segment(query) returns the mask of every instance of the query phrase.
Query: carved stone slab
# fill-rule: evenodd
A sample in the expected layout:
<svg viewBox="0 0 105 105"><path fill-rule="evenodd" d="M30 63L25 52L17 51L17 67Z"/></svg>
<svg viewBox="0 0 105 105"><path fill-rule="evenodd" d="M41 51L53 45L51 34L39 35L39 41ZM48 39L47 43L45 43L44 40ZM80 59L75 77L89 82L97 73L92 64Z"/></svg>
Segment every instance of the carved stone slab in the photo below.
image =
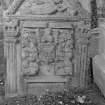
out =
<svg viewBox="0 0 105 105"><path fill-rule="evenodd" d="M36 28L40 27L38 28L42 28L47 27L47 23L49 22L36 21L25 21L22 26L25 27Z"/></svg>
<svg viewBox="0 0 105 105"><path fill-rule="evenodd" d="M48 15L46 16L50 15L53 16L51 15L55 16L53 15L58 16L63 16L76 17L74 16L78 17L83 18L81 17L85 18L90 16L89 15L88 11L85 10L81 4L81 3L76 0L14 0L14 1L10 7L9 6L8 10L5 11L4 16L16 15L20 16L18 15L22 16L33 15L43 15L41 16Z"/></svg>
<svg viewBox="0 0 105 105"><path fill-rule="evenodd" d="M62 14L63 13L67 15L68 13L68 15L73 14L74 10L72 9L74 9L70 3L70 1L66 0L58 0L60 1L56 0L26 0L20 8L19 12L18 13L20 12L20 14L27 14L40 15L44 15L57 14L55 13ZM73 0L72 2L74 2ZM66 14L65 12L66 10Z"/></svg>
<svg viewBox="0 0 105 105"><path fill-rule="evenodd" d="M28 75L64 75L68 75L68 74L72 75L72 61L71 63L72 57L73 43L72 34L73 32L71 28L71 25L69 25L65 28L65 25L63 29L60 29L60 27L63 27L63 23L59 24L58 23L54 25L58 26L57 27L57 29L49 28L41 28L43 27L32 29L34 30L27 28L23 28L22 35L22 68L23 74ZM70 26L69 30L67 27ZM42 23L43 25L43 22Z"/></svg>
<svg viewBox="0 0 105 105"><path fill-rule="evenodd" d="M73 28L70 22L57 22L53 23L55 22L51 23L53 22L49 23L49 27L54 28L67 28L72 29Z"/></svg>
<svg viewBox="0 0 105 105"><path fill-rule="evenodd" d="M83 20L80 21L80 18L86 20L88 16L86 15L87 13L79 2L72 0L14 0L13 4L11 6L4 14L7 23L4 28L5 32L5 39L7 63L7 76L6 91L6 95L10 96L10 94L13 95L18 93L19 95L22 94L22 90L24 90L24 80L26 76L29 77L39 77L35 79L28 78L27 80L27 84L30 83L27 87L29 91L33 92L34 89L39 92L40 90L43 91L48 87L53 88L52 83L56 84L54 83L61 81L65 81L66 77L69 76L69 78L73 76L76 78L77 77L78 82L79 86L80 86L84 87L85 83L85 75L87 68L88 36L87 32L88 30L86 25L87 23ZM62 87L64 88L64 83L60 83L58 86L59 83L57 83L57 87L61 86ZM51 84L44 83L46 81L47 81L48 77L51 77L48 82L52 82ZM43 81L43 83L36 83L34 82L39 82ZM59 78L63 76L65 79ZM78 6L73 6L76 4ZM44 77L45 78L40 78L40 77ZM15 23L16 20L16 25ZM83 27L86 26L85 28Z"/></svg>

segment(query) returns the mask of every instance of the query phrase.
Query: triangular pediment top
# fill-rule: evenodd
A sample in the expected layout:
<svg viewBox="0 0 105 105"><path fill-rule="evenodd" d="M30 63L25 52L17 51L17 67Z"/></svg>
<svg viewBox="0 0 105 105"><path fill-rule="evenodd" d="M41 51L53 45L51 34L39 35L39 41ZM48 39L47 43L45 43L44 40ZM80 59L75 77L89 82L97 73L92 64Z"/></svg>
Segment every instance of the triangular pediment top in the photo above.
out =
<svg viewBox="0 0 105 105"><path fill-rule="evenodd" d="M52 15L56 16L54 15L61 16L71 16L71 17L75 15L79 16L82 15L82 17L88 17L89 15L89 14L82 6L80 2L77 2L77 0L14 0L13 4L9 7L9 9L5 12L7 16L10 15L21 15L19 16L24 15Z"/></svg>

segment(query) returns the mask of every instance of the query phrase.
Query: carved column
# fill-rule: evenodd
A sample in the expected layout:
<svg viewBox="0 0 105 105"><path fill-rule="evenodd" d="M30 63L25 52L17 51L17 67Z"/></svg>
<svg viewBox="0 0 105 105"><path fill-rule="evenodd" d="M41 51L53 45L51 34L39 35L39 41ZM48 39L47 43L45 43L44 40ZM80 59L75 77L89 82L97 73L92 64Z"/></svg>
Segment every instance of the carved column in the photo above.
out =
<svg viewBox="0 0 105 105"><path fill-rule="evenodd" d="M87 78L86 74L87 76L88 66L88 46L89 42L88 33L89 29L88 31L88 27L82 26L84 27L79 26L78 30L77 28L77 32L76 35L77 33L76 40L76 73L75 74L77 75L75 75L77 78L77 80L79 84L78 84L80 88L84 88L87 87L87 83L86 76Z"/></svg>
<svg viewBox="0 0 105 105"><path fill-rule="evenodd" d="M7 97L11 97L17 95L17 88L18 90L17 81L18 83L17 78L17 51L16 47L17 39L18 30L16 21L12 22L8 24L5 24L5 34L4 32L5 36L4 34L5 38L5 42L4 42L6 46L5 50L7 63L6 76L5 91L6 98Z"/></svg>
<svg viewBox="0 0 105 105"><path fill-rule="evenodd" d="M79 44L78 48L80 52L79 53L80 57L79 61L80 59L79 64L80 68L78 69L80 69L79 76L79 83L80 87L86 87L87 84L85 83L87 83L86 78L86 73L88 69L88 40L84 38L77 44Z"/></svg>

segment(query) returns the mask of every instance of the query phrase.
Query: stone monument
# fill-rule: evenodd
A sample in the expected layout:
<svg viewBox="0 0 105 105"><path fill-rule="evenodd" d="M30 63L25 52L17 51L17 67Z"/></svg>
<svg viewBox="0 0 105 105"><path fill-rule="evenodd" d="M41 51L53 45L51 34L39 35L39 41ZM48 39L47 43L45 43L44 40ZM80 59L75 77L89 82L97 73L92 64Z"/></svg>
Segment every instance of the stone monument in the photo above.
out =
<svg viewBox="0 0 105 105"><path fill-rule="evenodd" d="M105 20L101 21L103 22L99 22L99 52L98 50L99 54L94 57L93 62L93 68L94 80L95 82L98 86L104 95L105 97Z"/></svg>
<svg viewBox="0 0 105 105"><path fill-rule="evenodd" d="M38 95L44 93L48 89L51 91L58 91L66 88L67 84L70 88L76 80L76 87L80 87L82 88L86 87L86 78L85 78L88 67L88 49L90 25L90 16L88 12L82 7L81 3L73 0L14 0L13 4L11 5L9 9L5 11L4 16L5 21L4 26L4 33L5 41L4 39L5 47L5 51L7 62L7 73L5 90L7 98L8 97L24 94L34 94ZM71 78L72 82L69 82Z"/></svg>

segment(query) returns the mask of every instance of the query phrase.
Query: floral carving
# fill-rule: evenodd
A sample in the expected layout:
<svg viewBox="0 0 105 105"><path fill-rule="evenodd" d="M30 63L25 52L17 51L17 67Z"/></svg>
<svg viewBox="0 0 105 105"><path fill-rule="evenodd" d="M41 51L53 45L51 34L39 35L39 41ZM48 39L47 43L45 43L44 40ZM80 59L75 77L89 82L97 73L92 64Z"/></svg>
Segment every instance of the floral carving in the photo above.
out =
<svg viewBox="0 0 105 105"><path fill-rule="evenodd" d="M22 34L22 57L23 71L25 71L24 73L28 74L29 75L37 75L35 74L44 75L66 75L71 74L72 69L72 65L71 61L72 57L73 43L72 35L72 31L68 29L55 29L48 28L44 29L39 29L37 34L36 36L36 32L24 32L24 34Z"/></svg>
<svg viewBox="0 0 105 105"><path fill-rule="evenodd" d="M76 4L75 3L74 1L62 0L26 0L24 4L20 8L19 12L22 14L26 14L41 15L47 15L60 13L64 13L66 11L67 14L69 15L73 15L74 13L74 8L72 4Z"/></svg>
<svg viewBox="0 0 105 105"><path fill-rule="evenodd" d="M35 38L33 34L29 32L24 32L22 38L22 54L23 64L22 62L23 66L22 65L23 69L23 72L24 70L25 74L29 73L31 75L32 73L32 75L37 73L38 71L37 56L37 43Z"/></svg>

